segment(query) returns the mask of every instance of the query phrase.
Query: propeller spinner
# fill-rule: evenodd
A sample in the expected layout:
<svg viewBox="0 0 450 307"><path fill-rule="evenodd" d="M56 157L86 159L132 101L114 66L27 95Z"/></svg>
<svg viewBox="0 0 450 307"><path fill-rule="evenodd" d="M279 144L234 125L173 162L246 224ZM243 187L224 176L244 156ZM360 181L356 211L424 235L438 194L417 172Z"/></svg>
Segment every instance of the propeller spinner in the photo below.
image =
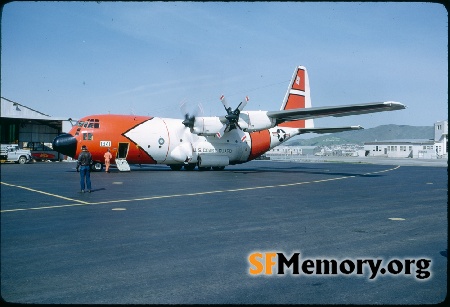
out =
<svg viewBox="0 0 450 307"><path fill-rule="evenodd" d="M182 122L184 126L189 128L193 128L193 127L195 123L195 115L189 116L189 113L187 113L185 114L185 118Z"/></svg>

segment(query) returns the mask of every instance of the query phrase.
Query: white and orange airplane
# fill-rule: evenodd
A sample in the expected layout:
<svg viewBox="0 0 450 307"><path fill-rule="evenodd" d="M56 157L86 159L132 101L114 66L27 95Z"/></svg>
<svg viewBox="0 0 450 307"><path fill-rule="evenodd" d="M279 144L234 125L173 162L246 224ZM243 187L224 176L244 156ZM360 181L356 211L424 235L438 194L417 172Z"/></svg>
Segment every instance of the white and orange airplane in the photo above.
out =
<svg viewBox="0 0 450 307"><path fill-rule="evenodd" d="M405 109L403 104L391 101L326 107L311 107L310 87L306 68L300 65L295 70L286 95L279 111L242 111L249 101L247 97L233 110L222 95L221 99L227 114L219 117L200 117L185 115L184 119L167 118L127 115L92 115L82 118L68 133L57 136L53 142L53 149L72 158L77 158L83 145L87 146L94 159L93 170L102 170L105 153L109 147L113 157L111 163L115 163L120 170L129 170L129 164L166 164L173 170L193 170L197 167L201 170L222 170L228 165L244 163L254 159L294 136L305 133L328 133L364 129L360 126L329 128L315 128L312 119L329 116L337 117Z"/></svg>

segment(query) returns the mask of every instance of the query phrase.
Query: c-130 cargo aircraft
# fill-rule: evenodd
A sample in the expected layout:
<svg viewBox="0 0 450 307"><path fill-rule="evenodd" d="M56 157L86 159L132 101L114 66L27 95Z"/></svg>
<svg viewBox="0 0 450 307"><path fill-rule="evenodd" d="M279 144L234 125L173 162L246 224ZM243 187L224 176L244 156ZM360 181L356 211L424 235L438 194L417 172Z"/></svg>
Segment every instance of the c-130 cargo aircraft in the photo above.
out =
<svg viewBox="0 0 450 307"><path fill-rule="evenodd" d="M111 163L115 163L120 170L129 170L129 164L166 164L173 170L193 170L197 167L201 170L223 170L226 166L248 162L260 156L294 136L306 133L328 133L364 129L360 126L325 128L314 127L313 119L329 116L337 117L405 109L405 105L392 101L312 108L308 75L305 66L296 67L280 109L276 111L243 111L249 100L247 96L233 111L223 95L220 99L227 113L222 116L191 116L187 113L183 119L128 115L92 115L81 118L69 132L55 137L52 148L60 153L76 159L80 153L83 145L87 146L93 157L93 170L102 170L103 155L109 147L113 157Z"/></svg>

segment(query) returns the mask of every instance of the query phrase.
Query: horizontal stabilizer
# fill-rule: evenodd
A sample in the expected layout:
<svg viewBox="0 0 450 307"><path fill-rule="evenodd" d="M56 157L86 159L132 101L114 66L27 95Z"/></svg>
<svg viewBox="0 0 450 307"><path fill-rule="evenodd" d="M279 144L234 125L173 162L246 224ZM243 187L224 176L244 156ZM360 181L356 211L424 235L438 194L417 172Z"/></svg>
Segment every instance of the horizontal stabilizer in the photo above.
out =
<svg viewBox="0 0 450 307"><path fill-rule="evenodd" d="M277 125L284 122L288 121L317 118L330 116L335 117L354 115L396 110L405 109L405 105L398 102L389 101L387 102L380 102L360 104L337 106L323 107L309 108L273 111L267 112L267 116L276 120Z"/></svg>
<svg viewBox="0 0 450 307"><path fill-rule="evenodd" d="M327 128L318 128L320 127L314 128L299 128L300 134L309 133L316 133L320 134L329 133L333 133L346 131L359 130L364 129L363 127L359 126L351 126L347 127L343 127Z"/></svg>

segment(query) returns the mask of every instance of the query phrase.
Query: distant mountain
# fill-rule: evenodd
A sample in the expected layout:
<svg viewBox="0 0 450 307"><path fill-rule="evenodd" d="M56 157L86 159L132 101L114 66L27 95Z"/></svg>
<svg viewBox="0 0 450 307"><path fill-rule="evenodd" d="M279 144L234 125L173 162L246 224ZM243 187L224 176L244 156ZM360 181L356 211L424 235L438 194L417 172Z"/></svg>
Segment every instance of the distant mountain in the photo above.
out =
<svg viewBox="0 0 450 307"><path fill-rule="evenodd" d="M366 142L386 140L413 139L434 139L434 126L418 126L398 125L390 124L362 130L342 132L324 135L308 139L303 139L301 137L296 137L286 142L285 145L292 146L320 146L344 144L357 144L362 145Z"/></svg>

